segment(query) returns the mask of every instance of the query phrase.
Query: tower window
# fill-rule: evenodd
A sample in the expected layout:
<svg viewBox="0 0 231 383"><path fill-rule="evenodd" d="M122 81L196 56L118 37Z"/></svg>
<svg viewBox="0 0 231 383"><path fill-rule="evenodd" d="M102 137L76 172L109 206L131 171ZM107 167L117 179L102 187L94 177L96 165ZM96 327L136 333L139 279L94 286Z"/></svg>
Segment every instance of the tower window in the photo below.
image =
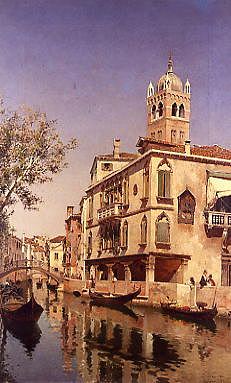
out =
<svg viewBox="0 0 231 383"><path fill-rule="evenodd" d="M157 139L158 137L158 140L162 140L162 132L160 129L157 134L158 135Z"/></svg>
<svg viewBox="0 0 231 383"><path fill-rule="evenodd" d="M171 142L174 143L176 142L176 130L171 130Z"/></svg>
<svg viewBox="0 0 231 383"><path fill-rule="evenodd" d="M175 102L172 106L172 116L176 116L177 114L177 105Z"/></svg>
<svg viewBox="0 0 231 383"><path fill-rule="evenodd" d="M184 141L184 131L180 131L180 143L183 143Z"/></svg>
<svg viewBox="0 0 231 383"><path fill-rule="evenodd" d="M184 106L182 103L179 108L179 117L184 118L185 117L185 113Z"/></svg>
<svg viewBox="0 0 231 383"><path fill-rule="evenodd" d="M158 106L159 117L162 117L163 115L163 105L161 101Z"/></svg>
<svg viewBox="0 0 231 383"><path fill-rule="evenodd" d="M152 107L152 118L155 119L156 117L156 107L154 104Z"/></svg>

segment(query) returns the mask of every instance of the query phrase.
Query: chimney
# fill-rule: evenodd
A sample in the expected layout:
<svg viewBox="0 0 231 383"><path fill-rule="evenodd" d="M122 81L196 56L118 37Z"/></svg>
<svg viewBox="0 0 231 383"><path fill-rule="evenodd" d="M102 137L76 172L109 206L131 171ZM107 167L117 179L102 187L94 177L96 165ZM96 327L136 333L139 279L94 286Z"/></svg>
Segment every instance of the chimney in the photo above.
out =
<svg viewBox="0 0 231 383"><path fill-rule="evenodd" d="M69 218L72 214L73 216L74 207L75 206L67 206L67 218Z"/></svg>
<svg viewBox="0 0 231 383"><path fill-rule="evenodd" d="M119 159L120 149L120 139L114 139L113 142L113 156L115 159Z"/></svg>
<svg viewBox="0 0 231 383"><path fill-rule="evenodd" d="M190 149L190 143L191 141L190 140L186 140L185 143L185 151L186 155L190 155L191 154Z"/></svg>

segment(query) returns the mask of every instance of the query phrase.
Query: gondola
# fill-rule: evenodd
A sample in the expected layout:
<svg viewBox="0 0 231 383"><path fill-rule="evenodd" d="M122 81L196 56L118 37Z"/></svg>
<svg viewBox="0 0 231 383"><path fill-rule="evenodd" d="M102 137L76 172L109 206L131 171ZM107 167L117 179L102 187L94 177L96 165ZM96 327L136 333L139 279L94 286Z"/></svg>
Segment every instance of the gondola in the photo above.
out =
<svg viewBox="0 0 231 383"><path fill-rule="evenodd" d="M161 306L162 312L168 314L172 316L197 322L206 322L213 321L218 312L216 305L215 305L211 308L205 308L201 309L195 308L191 308L188 306L177 306L170 303L161 303Z"/></svg>
<svg viewBox="0 0 231 383"><path fill-rule="evenodd" d="M96 292L89 290L89 294L90 298L94 304L95 303L110 306L118 306L123 305L130 302L139 295L141 291L141 287L139 287L139 289L131 293L123 295L116 295L111 294L109 295Z"/></svg>
<svg viewBox="0 0 231 383"><path fill-rule="evenodd" d="M3 304L1 307L1 313L2 319L10 325L10 323L17 324L15 323L27 324L31 324L36 323L39 319L43 311L43 309L36 301L32 293L31 299L28 302L24 304L20 303L13 303Z"/></svg>

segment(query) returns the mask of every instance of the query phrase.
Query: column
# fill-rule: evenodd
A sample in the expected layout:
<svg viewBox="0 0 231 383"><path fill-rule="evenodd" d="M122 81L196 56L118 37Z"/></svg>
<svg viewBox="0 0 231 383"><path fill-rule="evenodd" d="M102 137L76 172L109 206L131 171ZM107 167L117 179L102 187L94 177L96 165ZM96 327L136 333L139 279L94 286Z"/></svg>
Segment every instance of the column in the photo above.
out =
<svg viewBox="0 0 231 383"><path fill-rule="evenodd" d="M149 255L149 257L146 264L146 282L145 295L148 296L149 296L149 283L150 283L154 282L155 278L155 257L153 255Z"/></svg>
<svg viewBox="0 0 231 383"><path fill-rule="evenodd" d="M129 265L125 265L124 267L125 271L125 281L131 282L129 281L131 281L131 273Z"/></svg>
<svg viewBox="0 0 231 383"><path fill-rule="evenodd" d="M113 280L113 276L112 265L109 265L108 268L108 281L112 281Z"/></svg>

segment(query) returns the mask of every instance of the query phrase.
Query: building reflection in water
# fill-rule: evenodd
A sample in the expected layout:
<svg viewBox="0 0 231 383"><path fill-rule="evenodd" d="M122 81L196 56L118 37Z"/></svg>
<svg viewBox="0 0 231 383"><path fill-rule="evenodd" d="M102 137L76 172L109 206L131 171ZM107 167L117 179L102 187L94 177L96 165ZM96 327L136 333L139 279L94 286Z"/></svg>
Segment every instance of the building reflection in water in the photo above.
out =
<svg viewBox="0 0 231 383"><path fill-rule="evenodd" d="M137 328L137 315L128 318L122 313L116 313L108 308L93 307L79 304L77 309L68 305L63 308L64 314L61 327L64 368L68 371L76 360L78 371L82 377L84 382L111 382L120 383L147 382L152 381L153 376L158 375L158 371L171 367L174 369L184 363L184 359L180 358L177 349L177 345L172 344L167 338L154 333L145 331L141 328Z"/></svg>

